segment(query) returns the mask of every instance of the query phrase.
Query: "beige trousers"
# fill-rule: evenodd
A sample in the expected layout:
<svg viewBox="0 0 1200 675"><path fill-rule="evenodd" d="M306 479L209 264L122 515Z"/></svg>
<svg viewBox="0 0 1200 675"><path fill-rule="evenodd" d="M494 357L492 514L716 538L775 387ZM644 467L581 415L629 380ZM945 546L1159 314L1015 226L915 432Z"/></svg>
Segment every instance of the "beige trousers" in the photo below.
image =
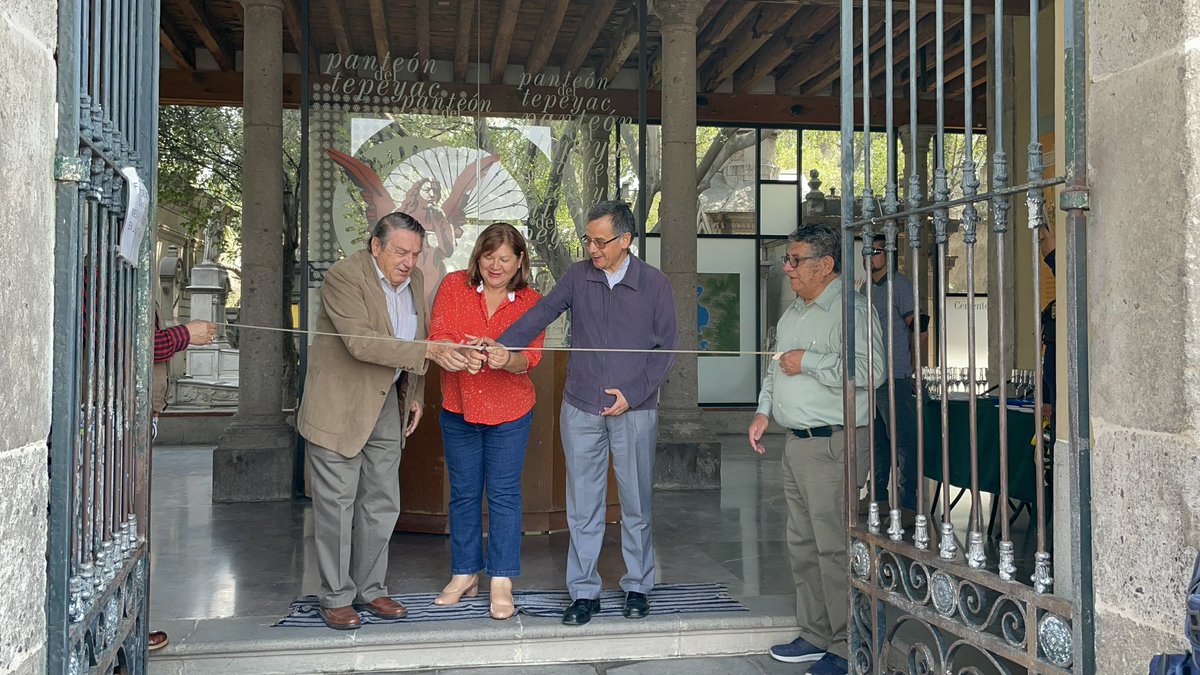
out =
<svg viewBox="0 0 1200 675"><path fill-rule="evenodd" d="M848 659L847 627L848 605L846 518L846 490L844 474L844 454L845 432L840 431L827 438L800 439L789 433L782 460L784 492L788 508L787 541L795 585L796 613L800 636L815 646ZM860 427L856 436L858 463L858 484L862 486L869 468L867 427Z"/></svg>
<svg viewBox="0 0 1200 675"><path fill-rule="evenodd" d="M310 442L307 451L311 471L315 542L321 585L319 597L321 606L333 608L359 603L366 604L388 594L385 582L388 557L388 546L400 509L398 470L404 438L396 387L392 386L371 435L359 455L349 458Z"/></svg>

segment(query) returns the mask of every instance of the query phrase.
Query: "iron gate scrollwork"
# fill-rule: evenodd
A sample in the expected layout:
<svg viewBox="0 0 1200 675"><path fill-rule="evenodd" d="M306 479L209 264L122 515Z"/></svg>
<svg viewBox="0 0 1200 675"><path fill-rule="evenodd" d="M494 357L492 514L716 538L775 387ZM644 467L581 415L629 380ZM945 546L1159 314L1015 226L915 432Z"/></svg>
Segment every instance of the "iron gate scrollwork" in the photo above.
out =
<svg viewBox="0 0 1200 675"><path fill-rule="evenodd" d="M1005 90L1004 51L1009 2L996 0L984 20L993 20L984 50L978 50L974 21L985 9L977 0L932 3L932 51L917 44L918 0L872 3L841 0L841 67L843 260L870 259L880 235L889 270L895 270L905 243L911 252L912 302L920 313L925 285L936 325L936 356L924 369L922 348L915 348L917 509L910 524L901 509L900 461L894 432L888 447L877 447L873 436L868 462L881 452L891 471L885 495L869 484L866 517L859 517L853 435L847 435L846 455L851 669L855 673L1093 673L1090 477L1086 375L1086 179L1084 149L1084 0L1059 0L1064 3L1065 109L1063 175L1046 177L1039 127L1039 1L1029 1L1029 87ZM1038 239L1047 232L1044 190L1064 184L1065 255L1057 258L1066 278L1067 374L1057 380L1067 386L1068 482L1050 480L1051 460L1041 424L1044 399L1042 358L1036 358L1030 373L1009 377L1003 353L1015 343L1010 311L1028 312L1029 339L1041 344L1043 310ZM953 235L966 264L965 367L950 367L947 350L949 246ZM991 360L999 372L981 369L976 355L976 245L987 236L996 321L985 330L1002 355ZM888 379L868 387L873 404L877 395L889 430L895 428L899 390L894 373L895 274L886 273L886 307L877 306L888 346ZM1010 525L1015 467L1026 451L1033 466L1032 495L1021 495L1031 509L1025 542L1033 548L1019 561ZM928 66L937 103L931 181L922 177L917 102ZM1030 120L1024 181L1014 185L1004 121L1016 106L1028 103ZM1025 235L1032 246L1029 298L1006 297L1014 264L1009 239ZM948 8L961 28L962 101L947 96L946 51ZM1070 544L1065 566L1055 571L1050 511L1056 484L1059 498L1068 500ZM907 181L899 174L895 78L898 68L908 80ZM949 158L945 113L947 104L963 105L962 156ZM994 550L989 550L980 495L989 492L1001 527ZM854 339L843 340L847 416L854 409ZM956 471L964 493L970 494L970 512L955 518L950 486ZM986 110L977 112L974 68L982 63L989 80ZM882 137L887 175L872 183L873 137ZM985 119L991 161L976 162L977 122ZM845 336L854 336L853 283L845 283ZM1013 446L1007 436L1019 419L1030 423L1033 440ZM981 457L997 464L998 484L981 488ZM1026 233L1016 231L1010 201L1024 197ZM926 448L939 482L938 494L925 494ZM984 435L981 418L994 404L997 428ZM886 98L882 119L873 117L873 92ZM897 64L892 41L904 36L907 55ZM967 409L952 433L951 408L958 402ZM1055 576L1069 580L1065 593L1056 593ZM893 30L897 16L905 17L908 30ZM846 263L843 271L852 281L857 265ZM980 447L995 440L995 458ZM940 513L930 513L930 497L941 504Z"/></svg>
<svg viewBox="0 0 1200 675"><path fill-rule="evenodd" d="M157 137L158 3L151 0L63 0L59 3L57 192L53 417L50 444L50 486L47 627L47 671L54 673L145 673L148 563L148 525L151 327L150 251L153 238L153 198L146 207L145 235L134 250L119 250L128 215L131 187L124 171L133 168L152 196Z"/></svg>

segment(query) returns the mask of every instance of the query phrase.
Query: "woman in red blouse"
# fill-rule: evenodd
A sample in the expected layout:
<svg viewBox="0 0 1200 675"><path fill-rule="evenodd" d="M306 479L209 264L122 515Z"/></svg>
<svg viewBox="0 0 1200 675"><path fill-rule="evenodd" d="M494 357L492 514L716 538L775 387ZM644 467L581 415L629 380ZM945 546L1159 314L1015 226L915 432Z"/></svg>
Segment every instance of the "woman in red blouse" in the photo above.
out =
<svg viewBox="0 0 1200 675"><path fill-rule="evenodd" d="M514 226L499 222L486 228L478 238L466 270L448 274L441 283L433 305L429 340L490 345L487 352L471 352L471 367L461 372L441 372L443 404L440 420L451 490L449 506L452 578L434 602L440 605L455 605L464 594L471 598L477 594L481 569L490 576L491 617L505 620L514 613L511 578L520 574L521 502L521 478L535 397L534 386L526 372L540 361L541 353L536 349L509 354L493 341L538 301L541 295L528 285L531 277L526 242ZM489 530L486 564L482 544L482 494L487 487ZM530 347L541 347L543 336L539 336Z"/></svg>

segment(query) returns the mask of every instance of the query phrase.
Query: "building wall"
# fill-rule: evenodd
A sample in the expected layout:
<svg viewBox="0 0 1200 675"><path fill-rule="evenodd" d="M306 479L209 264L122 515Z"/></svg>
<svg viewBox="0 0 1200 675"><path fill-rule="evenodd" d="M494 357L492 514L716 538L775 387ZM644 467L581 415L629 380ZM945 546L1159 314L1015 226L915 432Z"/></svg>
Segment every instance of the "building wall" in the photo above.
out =
<svg viewBox="0 0 1200 675"><path fill-rule="evenodd" d="M1196 365L1200 360L1200 176L1200 80L1200 5L1193 0L1129 3L1088 2L1089 77L1087 103L1092 216L1089 227L1089 289L1094 528L1098 673L1143 673L1152 653L1186 648L1182 633L1185 588L1200 541L1200 441L1200 381Z"/></svg>
<svg viewBox="0 0 1200 675"><path fill-rule="evenodd" d="M56 133L56 83L57 3L53 0L27 0L0 3L0 92L0 166L0 310L0 454L0 648L0 673L37 673L45 670L45 625L47 518L47 445L51 403L54 219L55 214L53 164Z"/></svg>

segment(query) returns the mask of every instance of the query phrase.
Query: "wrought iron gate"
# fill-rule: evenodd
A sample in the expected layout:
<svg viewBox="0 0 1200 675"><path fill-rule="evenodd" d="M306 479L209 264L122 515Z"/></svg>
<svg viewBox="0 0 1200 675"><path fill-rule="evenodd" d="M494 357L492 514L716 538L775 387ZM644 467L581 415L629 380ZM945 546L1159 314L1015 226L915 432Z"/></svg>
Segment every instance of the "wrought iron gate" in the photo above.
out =
<svg viewBox="0 0 1200 675"><path fill-rule="evenodd" d="M128 223L130 184L122 172L132 166L147 187L153 184L156 153L159 3L154 0L59 0L57 195L53 417L51 433L47 627L47 671L53 673L144 673L147 606L150 382L152 197L147 207L146 235L132 251L121 236Z"/></svg>
<svg viewBox="0 0 1200 675"><path fill-rule="evenodd" d="M1085 232L1087 197L1084 149L1084 0L1064 0L1064 55L1039 55L1038 0L1029 1L1029 88L1005 88L1006 9L1013 3L996 0L985 20L993 21L985 55L975 48L974 13L983 11L979 1L921 3L922 10L931 7L935 43L928 52L917 45L918 1L841 2L841 64L843 260L870 256L880 234L888 268L894 270L904 241L911 250L912 302L920 310L924 296L932 299L937 353L930 368L922 369L922 349L915 349L915 374L927 376L930 399L916 395L917 477L925 477L927 446L934 474L942 479L938 496L926 494L924 479L916 481L917 511L910 532L901 509L896 432L887 448L871 442L870 463L881 452L892 468L886 495L868 485L870 506L865 518L858 515L858 486L848 489L851 672L855 673L1094 672L1092 606L1089 437L1086 381ZM1059 272L1067 278L1065 303L1067 374L1056 381L1069 390L1067 480L1052 481L1041 424L1030 423L1032 433L1014 446L1007 436L1021 413L1040 421L1043 401L1041 358L1036 358L1023 390L1013 389L1003 356L992 359L999 371L979 375L976 351L976 243L986 233L996 309L987 333L1002 355L1016 342L1005 312L1028 312L1029 339L1040 346L1042 323L1039 235L1046 222L1045 189L1061 185L1067 247L1057 256ZM908 125L907 187L898 172L897 119L894 109L896 62L893 41L907 38L908 120L917 120L918 74L932 68L936 110L931 196L922 195L916 124ZM1041 57L1065 58L1065 124L1054 132L1065 136L1065 175L1046 177L1039 128L1038 65ZM952 213L965 249L967 376L947 365L947 272ZM886 307L877 307L888 350L888 381L868 388L874 403L877 390L888 429L895 429L898 397L910 395L895 385L892 339L896 274L885 274ZM1015 543L1011 524L1012 468L1024 460L1035 465L1026 541ZM962 25L963 101L948 101L945 72L948 7ZM1006 296L1012 259L1011 237L1032 238L1031 287L1027 297ZM998 541L991 551L981 501L981 462L996 462L1000 484L989 489L1001 520ZM1069 547L1054 553L1050 510L1054 493L1068 504ZM962 160L948 157L945 118L949 103L963 106ZM1029 106L1028 145L1007 148L1004 121L1018 106ZM854 415L854 339L844 340L846 416ZM950 490L956 472L971 502L970 513L957 517L967 532L957 532ZM872 190L871 159L881 139L887 162L881 197ZM979 122L986 119L992 154L988 167L973 160ZM977 111L973 68L982 64L990 78L985 108ZM1013 180L1012 156L1023 150L1028 157L1025 180ZM845 336L854 336L852 289L844 297ZM857 474L853 435L847 434L847 485ZM996 407L998 432L982 433L981 418ZM1009 202L1024 197L1027 223L1018 223ZM1009 411L1022 392L1032 398L1032 411ZM967 410L956 429L950 419L951 406L962 401ZM1020 543L1030 546L1026 569L1018 571ZM886 98L881 119L872 103L873 90ZM951 441L968 449L952 462ZM950 194L951 177L961 184L961 197ZM893 30L897 17L906 17L908 30ZM990 170L989 185L980 191L982 170ZM941 502L939 513L929 514L930 498ZM866 131L862 146L855 148L855 132ZM996 401L977 396L990 386ZM845 273L852 278L858 265L845 264ZM982 451L994 441L996 457Z"/></svg>

